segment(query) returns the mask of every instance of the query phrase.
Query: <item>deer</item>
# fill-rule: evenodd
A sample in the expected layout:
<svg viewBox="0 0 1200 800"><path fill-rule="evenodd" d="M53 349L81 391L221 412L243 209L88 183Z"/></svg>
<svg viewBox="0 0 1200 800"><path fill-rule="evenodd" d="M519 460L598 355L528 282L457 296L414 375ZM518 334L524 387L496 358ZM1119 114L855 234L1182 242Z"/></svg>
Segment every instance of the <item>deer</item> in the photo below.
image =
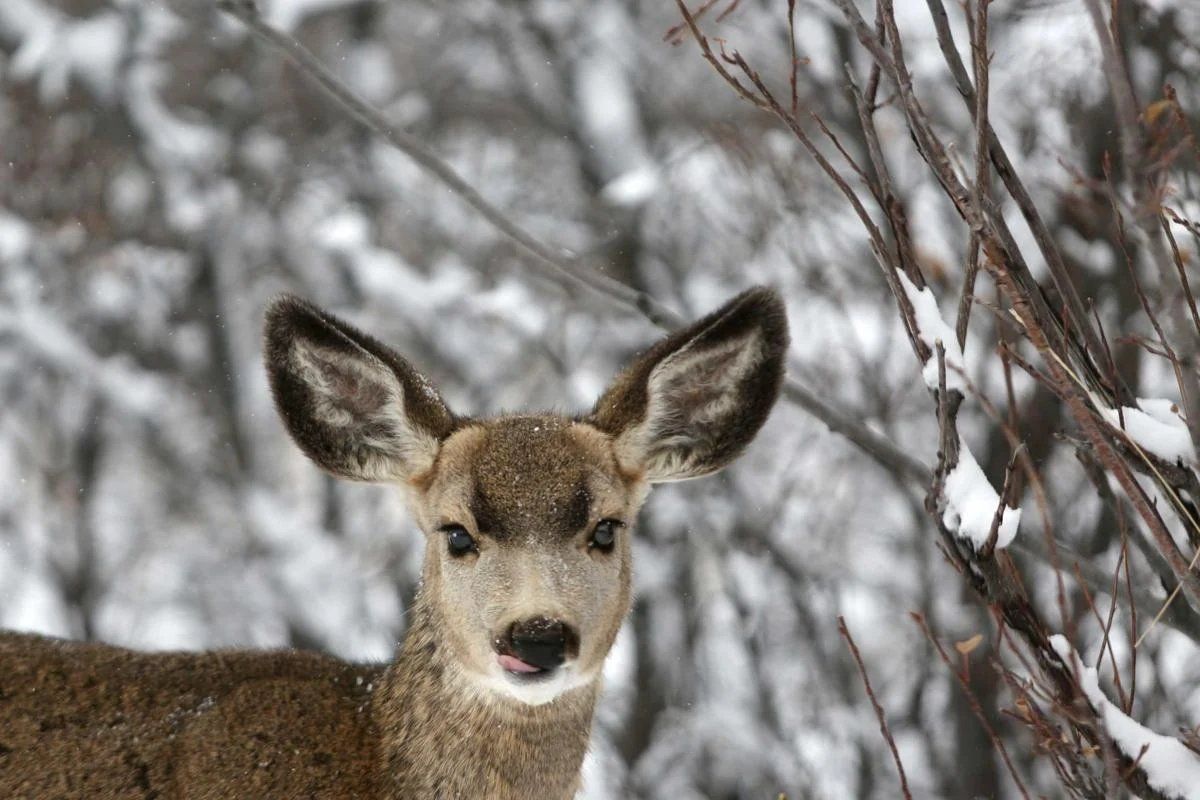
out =
<svg viewBox="0 0 1200 800"><path fill-rule="evenodd" d="M316 466L339 478L397 486L426 541L423 566L406 633L391 664L355 664L314 652L233 650L151 653L22 633L0 633L0 796L8 800L281 800L457 798L512 800L574 797L578 791L606 656L631 605L632 539L637 514L653 484L710 476L738 457L763 426L780 392L789 337L784 305L774 290L756 286L686 328L667 335L624 368L586 414L521 413L484 417L456 416L424 375L391 348L305 300L287 294L271 301L265 315L264 362L278 414L295 444Z"/></svg>

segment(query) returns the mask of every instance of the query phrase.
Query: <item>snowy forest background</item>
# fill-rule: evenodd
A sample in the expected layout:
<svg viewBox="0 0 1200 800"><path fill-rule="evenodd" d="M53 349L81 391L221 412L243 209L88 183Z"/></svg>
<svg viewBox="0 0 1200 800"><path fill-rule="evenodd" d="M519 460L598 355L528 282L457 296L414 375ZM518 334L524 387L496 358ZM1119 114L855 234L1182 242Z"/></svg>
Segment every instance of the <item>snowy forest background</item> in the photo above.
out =
<svg viewBox="0 0 1200 800"><path fill-rule="evenodd" d="M386 660L403 633L423 545L393 491L324 478L289 441L274 414L259 360L263 304L281 290L303 295L395 345L437 383L453 409L480 414L531 408L586 410L618 366L661 334L647 320L599 294L558 280L407 157L355 123L245 27L202 0L2 0L0 21L0 626L143 648L292 647L326 650L351 659ZM1019 790L971 703L976 701L1030 792L1061 796L1055 773L996 663L1020 671L1019 660L999 646L994 618L949 561L924 505L927 486L832 432L789 396L744 459L719 477L655 490L636 534L636 606L614 650L585 779L585 798L900 797L896 768L837 620L844 615L883 708L915 798L1019 797ZM775 284L787 300L793 335L788 374L830 407L930 469L938 453L939 419L861 222L785 126L736 95L705 60L669 0L457 0L263 0L265 19L296 36L355 91L425 143L506 214L543 242L603 264L605 274L692 318L754 283ZM1102 190L1107 162L1122 150L1087 1L995 0L990 6L990 118L1108 339L1113 364L1136 397L1181 400L1170 363L1155 354L1118 220ZM1132 627L1144 632L1172 585L1137 540L1140 520L1115 512L1076 457L1080 435L1046 386L994 359L1002 303L987 274L980 274L965 361L970 382L1000 418L1020 416L1023 443L1046 486L1063 578L1057 581L1030 488L1012 555L1031 597L1092 666L1107 641L1100 683L1113 698L1113 665L1131 690ZM865 150L841 65L866 80L871 60L833 1L795 2L792 34L785 0L745 0L714 6L698 21L753 62L780 97L789 97L790 34L798 61L797 107L814 109L855 155ZM1119 2L1113 26L1140 103L1151 109L1170 83L1192 130L1200 130L1200 6L1190 0ZM1181 599L1137 648L1132 718L1185 742L1200 723L1200 617ZM904 204L920 269L952 320L969 236L932 176L915 156L890 160L892 187ZM926 2L900 0L895 11L924 108L970 170L972 121L945 67ZM1181 264L1200 283L1196 141L1180 134L1168 178ZM979 401L967 397L958 427L997 489L1014 450ZM902 113L884 105L876 120L885 146L908 141ZM953 657L946 667L909 612L918 612ZM964 10L951 2L950 21L969 62ZM1104 622L1117 582L1131 585L1130 602ZM1172 527L1187 559L1197 540ZM968 698L954 672L967 670Z"/></svg>

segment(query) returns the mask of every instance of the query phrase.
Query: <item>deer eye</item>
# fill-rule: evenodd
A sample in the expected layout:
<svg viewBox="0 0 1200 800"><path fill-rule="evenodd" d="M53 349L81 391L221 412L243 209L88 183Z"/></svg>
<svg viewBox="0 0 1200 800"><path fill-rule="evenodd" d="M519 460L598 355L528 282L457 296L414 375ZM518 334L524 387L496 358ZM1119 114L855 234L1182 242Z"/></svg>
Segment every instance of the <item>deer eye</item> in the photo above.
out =
<svg viewBox="0 0 1200 800"><path fill-rule="evenodd" d="M449 554L455 557L460 557L472 552L478 552L478 548L474 539L462 525L450 524L439 529L446 535Z"/></svg>
<svg viewBox="0 0 1200 800"><path fill-rule="evenodd" d="M604 519L597 523L588 544L589 548L593 548L605 553L611 552L615 543L618 528L624 527L624 523L618 520L610 519Z"/></svg>

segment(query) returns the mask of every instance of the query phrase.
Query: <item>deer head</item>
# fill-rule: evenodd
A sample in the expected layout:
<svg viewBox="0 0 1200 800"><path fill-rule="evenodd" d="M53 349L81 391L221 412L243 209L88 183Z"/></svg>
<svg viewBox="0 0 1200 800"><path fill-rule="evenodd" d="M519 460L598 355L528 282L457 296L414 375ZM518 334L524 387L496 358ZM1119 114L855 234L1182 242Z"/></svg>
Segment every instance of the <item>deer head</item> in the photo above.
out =
<svg viewBox="0 0 1200 800"><path fill-rule="evenodd" d="M277 407L293 439L315 464L340 478L400 485L427 541L421 595L439 619L440 644L462 676L476 686L536 705L595 681L630 604L631 542L635 518L652 484L693 478L716 472L736 457L762 427L779 392L788 337L783 305L773 291L759 287L742 294L695 324L667 336L624 370L587 415L523 415L475 418L454 415L431 384L398 353L329 314L295 297L278 298L267 311L266 364Z"/></svg>

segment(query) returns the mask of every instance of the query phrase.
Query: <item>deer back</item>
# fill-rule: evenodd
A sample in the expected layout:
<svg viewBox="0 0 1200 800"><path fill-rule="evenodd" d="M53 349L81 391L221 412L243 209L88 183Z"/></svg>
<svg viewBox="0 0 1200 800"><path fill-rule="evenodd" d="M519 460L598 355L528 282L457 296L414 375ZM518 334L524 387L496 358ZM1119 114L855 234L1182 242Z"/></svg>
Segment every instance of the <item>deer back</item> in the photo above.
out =
<svg viewBox="0 0 1200 800"><path fill-rule="evenodd" d="M7 798L101 798L105 800L283 797L302 798L373 798L377 741L370 713L370 695L379 682L381 667L348 664L327 656L297 652L140 653L105 645L67 642L38 636L0 633L0 796Z"/></svg>

